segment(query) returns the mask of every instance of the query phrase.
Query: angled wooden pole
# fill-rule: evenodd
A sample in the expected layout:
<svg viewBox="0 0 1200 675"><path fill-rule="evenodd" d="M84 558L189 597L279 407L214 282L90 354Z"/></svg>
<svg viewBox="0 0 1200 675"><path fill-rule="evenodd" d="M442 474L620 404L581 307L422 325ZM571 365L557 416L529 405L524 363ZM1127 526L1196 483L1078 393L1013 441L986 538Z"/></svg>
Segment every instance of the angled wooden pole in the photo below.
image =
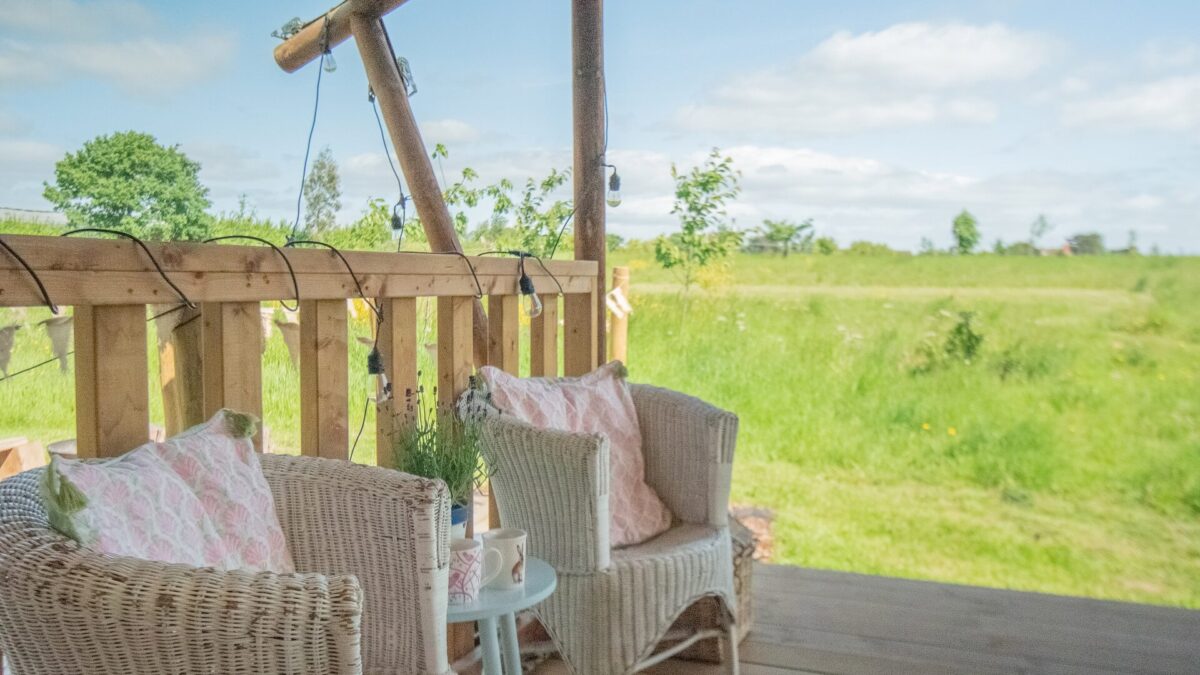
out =
<svg viewBox="0 0 1200 675"><path fill-rule="evenodd" d="M378 101L412 197L432 250L436 252L462 252L462 248L412 111L405 86L399 73L385 28L380 17L355 13L350 16L350 26L363 61L369 82ZM488 322L482 303L478 299L473 303L475 364L486 364L488 357Z"/></svg>
<svg viewBox="0 0 1200 675"><path fill-rule="evenodd" d="M604 298L606 290L606 235L605 186L606 138L604 101L605 93L603 43L603 0L572 0L572 38L574 157L573 181L575 216L575 259L599 262L595 298ZM595 309L596 354L606 354L605 317L605 304L597 301Z"/></svg>
<svg viewBox="0 0 1200 675"><path fill-rule="evenodd" d="M276 47L273 54L277 64L287 72L294 72L320 56L323 48L331 49L351 37L350 18L352 14L379 17L384 15L403 4L407 0L355 0L337 5L321 16L309 22L298 32Z"/></svg>

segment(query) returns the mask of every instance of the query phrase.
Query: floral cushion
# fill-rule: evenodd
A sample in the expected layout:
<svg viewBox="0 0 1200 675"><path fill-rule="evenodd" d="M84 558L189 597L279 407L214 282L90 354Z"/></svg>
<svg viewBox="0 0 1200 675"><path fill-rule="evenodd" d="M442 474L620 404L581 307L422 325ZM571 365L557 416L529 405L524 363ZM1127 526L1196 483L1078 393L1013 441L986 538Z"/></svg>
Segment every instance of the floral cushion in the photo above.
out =
<svg viewBox="0 0 1200 675"><path fill-rule="evenodd" d="M491 366L479 370L488 387L492 401L499 409L536 427L583 433L600 433L610 440L610 494L611 541L614 548L639 543L666 531L672 523L672 514L651 486L646 483L641 433L634 404L625 379L625 368L619 361L613 361L580 378L519 378Z"/></svg>
<svg viewBox="0 0 1200 675"><path fill-rule="evenodd" d="M247 415L221 410L211 419L159 444L158 453L195 493L215 529L226 556L221 568L293 572L294 565L278 520L273 497L251 440L256 430L256 420Z"/></svg>
<svg viewBox="0 0 1200 675"><path fill-rule="evenodd" d="M256 422L252 417L221 410L212 419L162 443L150 443L114 459L99 461L72 460L55 457L45 474L43 489L51 525L67 536L102 553L196 566L258 571L291 572L295 569L276 515L274 501L251 442Z"/></svg>
<svg viewBox="0 0 1200 675"><path fill-rule="evenodd" d="M196 566L210 566L224 557L219 538L199 499L159 455L155 444L147 444L112 460L86 462L53 456L44 476L43 486L51 525L65 535L101 553Z"/></svg>

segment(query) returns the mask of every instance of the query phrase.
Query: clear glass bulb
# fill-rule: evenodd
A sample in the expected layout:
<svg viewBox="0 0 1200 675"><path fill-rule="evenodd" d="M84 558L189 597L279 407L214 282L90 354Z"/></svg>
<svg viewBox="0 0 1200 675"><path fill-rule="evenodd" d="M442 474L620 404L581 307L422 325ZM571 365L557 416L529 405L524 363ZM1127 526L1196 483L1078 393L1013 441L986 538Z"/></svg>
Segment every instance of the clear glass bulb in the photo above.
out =
<svg viewBox="0 0 1200 675"><path fill-rule="evenodd" d="M543 305L538 295L535 293L531 294L522 294L520 302L523 313L529 318L532 319L541 315L543 310Z"/></svg>
<svg viewBox="0 0 1200 675"><path fill-rule="evenodd" d="M621 203L621 180L615 169L609 180L608 190L606 196L606 202L609 207L618 207Z"/></svg>
<svg viewBox="0 0 1200 675"><path fill-rule="evenodd" d="M324 53L323 62L323 68L325 73L332 73L336 71L337 65L335 60L331 51Z"/></svg>

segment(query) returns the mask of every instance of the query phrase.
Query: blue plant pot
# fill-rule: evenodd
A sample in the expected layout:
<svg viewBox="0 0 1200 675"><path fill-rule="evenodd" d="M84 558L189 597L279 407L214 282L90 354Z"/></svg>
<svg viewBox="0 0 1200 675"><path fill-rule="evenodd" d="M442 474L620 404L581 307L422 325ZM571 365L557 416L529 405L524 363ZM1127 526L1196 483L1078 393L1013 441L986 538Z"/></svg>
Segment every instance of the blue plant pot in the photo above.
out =
<svg viewBox="0 0 1200 675"><path fill-rule="evenodd" d="M461 538L466 536L466 526L468 515L468 509L463 505L454 504L451 509L451 536Z"/></svg>

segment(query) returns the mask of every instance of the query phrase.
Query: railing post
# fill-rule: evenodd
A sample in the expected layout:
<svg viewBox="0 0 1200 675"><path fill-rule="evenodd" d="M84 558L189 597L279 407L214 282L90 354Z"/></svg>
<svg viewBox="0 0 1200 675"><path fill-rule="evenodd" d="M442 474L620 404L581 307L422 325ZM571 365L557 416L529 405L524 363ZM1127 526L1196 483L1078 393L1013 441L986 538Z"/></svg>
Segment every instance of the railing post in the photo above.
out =
<svg viewBox="0 0 1200 675"><path fill-rule="evenodd" d="M301 419L301 454L307 456L316 456L335 459L347 459L349 448L348 425L348 373L346 300L302 300L300 309Z"/></svg>
<svg viewBox="0 0 1200 675"><path fill-rule="evenodd" d="M579 376L594 370L598 365L598 340L596 300L598 295L593 291L586 293L572 293L564 296L565 331L564 336L564 374L568 376Z"/></svg>
<svg viewBox="0 0 1200 675"><path fill-rule="evenodd" d="M259 302L230 302L226 303L204 303L201 311L203 362L203 403L204 417L209 418L221 408L228 408L262 417L262 320ZM261 427L254 439L255 449L262 450L262 432Z"/></svg>
<svg viewBox="0 0 1200 675"><path fill-rule="evenodd" d="M75 333L77 453L81 457L89 458L117 456L146 443L149 437L149 419L146 305L110 305L106 306L76 306L74 318Z"/></svg>

